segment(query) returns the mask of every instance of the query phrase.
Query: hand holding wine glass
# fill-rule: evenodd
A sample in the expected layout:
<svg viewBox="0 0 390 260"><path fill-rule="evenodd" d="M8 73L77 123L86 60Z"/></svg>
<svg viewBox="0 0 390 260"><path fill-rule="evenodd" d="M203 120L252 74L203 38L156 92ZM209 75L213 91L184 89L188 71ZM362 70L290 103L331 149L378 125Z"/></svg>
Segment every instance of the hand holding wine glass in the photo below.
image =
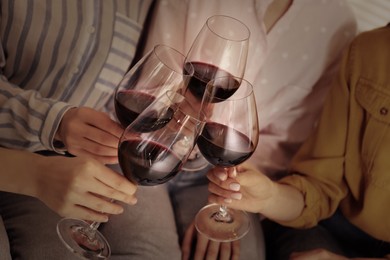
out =
<svg viewBox="0 0 390 260"><path fill-rule="evenodd" d="M176 91L170 90L154 100L148 107L144 109L136 119L126 128L121 137L118 151L119 163L125 177L133 183L139 185L144 185L148 186L161 184L166 182L172 178L180 171L182 166L186 161L194 146L203 125L199 111L193 109L192 105L185 97ZM57 230L62 242L71 250L76 254L83 257L94 259L107 259L111 254L109 243L105 238L97 229L100 223L96 222L90 223L81 220L65 218L58 223Z"/></svg>
<svg viewBox="0 0 390 260"><path fill-rule="evenodd" d="M214 166L228 168L234 167L246 161L253 153L257 147L259 136L258 118L256 104L252 85L244 79L229 77L219 77L209 82L206 88L202 103L202 110L206 117L206 122L200 135L197 140L197 144L203 156ZM249 220L246 212L229 209L225 205L210 204L201 209L196 216L195 223L197 230L212 240L223 242L232 241L239 239L247 233L249 229ZM233 95L226 99L222 99L218 97L221 88L238 85L238 89Z"/></svg>
<svg viewBox="0 0 390 260"><path fill-rule="evenodd" d="M247 60L250 32L246 25L234 18L223 15L216 15L209 18L204 25L194 41L185 59L185 68L189 70L194 69L194 73L188 84L188 90L196 97L200 100L202 99L207 83L211 80L217 77L228 76L233 76L239 79L243 77L245 70ZM194 171L202 169L208 165L207 161L199 154L191 156L193 157L183 168L188 171ZM227 88L219 88L217 96L222 99L225 99L232 95L237 89L239 85L232 85ZM198 150L196 146L194 150Z"/></svg>
<svg viewBox="0 0 390 260"><path fill-rule="evenodd" d="M115 108L118 120L125 129L130 124L144 111L168 90L184 92L188 82L189 78L193 73L191 66L187 66L183 71L185 56L178 51L166 45L157 45L136 64L123 78L116 90L115 97ZM69 218L64 218L57 224L57 231L63 243L72 251L79 255L89 258L100 259L107 259L110 255L110 248L108 243L102 234L96 229L100 226L98 222L87 223L81 220ZM149 118L149 122L145 122L147 117L143 117L143 131L151 126L152 121L157 118ZM120 149L119 156L124 156ZM191 139L188 143L194 142L195 139ZM163 123L158 126L163 128ZM166 100L165 105L170 104ZM160 123L163 119L158 119ZM152 132L152 130L147 131Z"/></svg>

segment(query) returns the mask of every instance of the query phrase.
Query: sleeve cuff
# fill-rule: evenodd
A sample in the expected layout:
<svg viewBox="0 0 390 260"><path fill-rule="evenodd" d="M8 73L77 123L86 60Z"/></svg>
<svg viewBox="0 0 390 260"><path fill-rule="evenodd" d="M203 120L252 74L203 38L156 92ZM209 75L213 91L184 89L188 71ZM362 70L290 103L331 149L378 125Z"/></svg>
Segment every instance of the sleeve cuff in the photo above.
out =
<svg viewBox="0 0 390 260"><path fill-rule="evenodd" d="M74 107L74 106L68 104L63 102L56 102L51 108L48 112L43 127L42 131L41 140L42 144L48 149L60 154L65 154L66 148L64 144L54 138L64 114L70 109Z"/></svg>

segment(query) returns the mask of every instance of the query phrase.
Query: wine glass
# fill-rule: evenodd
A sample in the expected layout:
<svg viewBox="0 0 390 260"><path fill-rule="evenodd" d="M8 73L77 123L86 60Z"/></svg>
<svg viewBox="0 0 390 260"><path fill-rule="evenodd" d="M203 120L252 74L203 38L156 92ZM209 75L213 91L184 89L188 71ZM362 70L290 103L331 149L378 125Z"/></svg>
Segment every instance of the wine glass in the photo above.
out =
<svg viewBox="0 0 390 260"><path fill-rule="evenodd" d="M257 147L259 135L258 117L255 99L252 85L246 80L239 78L227 76L216 78L208 83L202 104L202 109L206 115L205 124L201 133L197 140L197 144L203 156L214 166L228 168L237 166L248 159L253 153ZM212 240L222 242L234 241L241 238L248 232L250 222L247 213L243 211L230 209L223 205L211 204L202 208L195 217L195 226L200 233L205 235ZM228 99L224 89L235 88L239 85L238 90L232 95Z"/></svg>
<svg viewBox="0 0 390 260"><path fill-rule="evenodd" d="M250 32L248 28L245 24L238 20L229 16L221 15L217 15L209 17L192 44L189 51L186 56L184 68L191 72L194 68L194 72L188 84L188 90L201 101L205 89L208 82L216 77L229 76L233 76L239 79L243 77L247 61ZM195 171L205 168L209 163L198 153L194 153L183 168L188 171ZM232 88L228 90L223 90L218 94L221 99L227 98L234 93L236 89ZM195 146L194 151L199 150Z"/></svg>
<svg viewBox="0 0 390 260"><path fill-rule="evenodd" d="M185 91L190 76L193 74L193 68L187 65L184 71L184 64L185 56L176 50L166 45L157 45L138 62L134 66L124 77L121 81L116 90L115 97L115 108L118 121L125 127L132 123L138 116L142 112L168 90L176 91L180 93ZM62 218L57 225L57 232L61 240L65 246L76 254L91 259L107 259L111 253L110 246L102 234L97 230L100 223L96 222L89 223L78 219L68 218ZM191 144L191 140L187 143Z"/></svg>
<svg viewBox="0 0 390 260"><path fill-rule="evenodd" d="M175 91L168 91L154 102L145 110L129 125L121 136L118 151L119 164L125 177L134 183L145 186L151 186L161 184L166 182L173 178L182 168L196 143L197 138L201 131L204 121L204 117L185 96Z"/></svg>
<svg viewBox="0 0 390 260"><path fill-rule="evenodd" d="M184 71L184 64L185 56L178 51L166 45L158 44L150 51L129 70L119 84L115 93L115 108L117 119L125 128L144 110L159 96L169 90L184 91L187 86L190 77L194 71L191 66L187 66Z"/></svg>

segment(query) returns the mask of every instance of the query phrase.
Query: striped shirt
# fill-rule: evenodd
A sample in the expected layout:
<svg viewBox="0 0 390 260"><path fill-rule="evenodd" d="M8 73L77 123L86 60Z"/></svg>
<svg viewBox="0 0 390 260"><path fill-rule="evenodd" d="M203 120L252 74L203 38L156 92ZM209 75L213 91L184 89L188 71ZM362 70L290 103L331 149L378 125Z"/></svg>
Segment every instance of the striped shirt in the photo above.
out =
<svg viewBox="0 0 390 260"><path fill-rule="evenodd" d="M34 151L41 150L55 150L53 143L54 137L62 117L69 108L79 106L91 107L111 114L113 110L113 94L117 85L131 64L149 8L153 0L68 0L64 1L48 0L0 0L0 35L1 39L0 64L0 146Z"/></svg>

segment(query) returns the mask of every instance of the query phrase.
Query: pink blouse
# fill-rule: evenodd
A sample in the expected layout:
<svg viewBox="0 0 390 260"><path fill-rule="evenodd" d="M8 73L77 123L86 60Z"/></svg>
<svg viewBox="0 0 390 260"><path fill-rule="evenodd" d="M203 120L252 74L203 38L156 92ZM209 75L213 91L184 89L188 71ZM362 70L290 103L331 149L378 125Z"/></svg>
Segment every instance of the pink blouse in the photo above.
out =
<svg viewBox="0 0 390 260"><path fill-rule="evenodd" d="M328 89L329 81L334 77L341 53L356 34L356 22L353 13L345 0L294 0L288 11L277 22L267 35L262 19L263 14L271 0L186 0L158 0L156 7L156 12L152 22L146 45L146 51L156 44L163 43L176 48L186 54L190 47L192 42L208 17L217 14L230 15L242 21L249 27L251 34L245 78L254 85L261 131L259 144L250 161L255 164L263 171L275 177L280 173L284 174L288 167L291 158L301 144L308 136L314 127Z"/></svg>

